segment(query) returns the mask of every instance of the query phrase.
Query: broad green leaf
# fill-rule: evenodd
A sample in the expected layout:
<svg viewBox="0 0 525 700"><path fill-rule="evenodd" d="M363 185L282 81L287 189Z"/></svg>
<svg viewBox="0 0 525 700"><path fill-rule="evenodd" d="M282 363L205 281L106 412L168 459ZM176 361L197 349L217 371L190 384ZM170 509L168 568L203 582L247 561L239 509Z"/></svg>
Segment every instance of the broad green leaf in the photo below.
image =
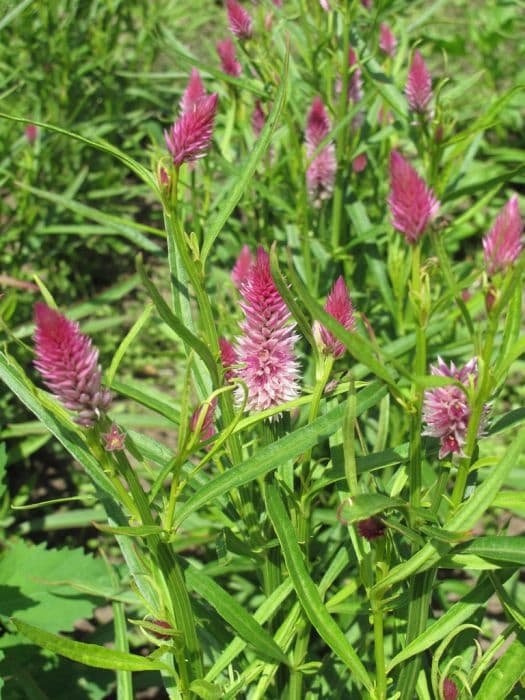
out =
<svg viewBox="0 0 525 700"><path fill-rule="evenodd" d="M203 679L194 680L190 685L190 690L203 700L219 700L222 696L222 690L218 686Z"/></svg>
<svg viewBox="0 0 525 700"><path fill-rule="evenodd" d="M474 696L474 700L505 700L509 695L513 688L523 677L525 666L525 632L520 630L517 637L510 646L494 665L486 674L478 691Z"/></svg>
<svg viewBox="0 0 525 700"><path fill-rule="evenodd" d="M340 512L340 516L349 524L365 519L391 508L406 508L408 504L400 499L396 498L391 498L381 494L362 494L352 497L346 500L343 507Z"/></svg>
<svg viewBox="0 0 525 700"><path fill-rule="evenodd" d="M485 536L476 538L470 542L456 547L450 554L472 554L503 565L514 565L525 566L525 536Z"/></svg>
<svg viewBox="0 0 525 700"><path fill-rule="evenodd" d="M122 395L127 397L165 417L177 425L180 420L180 411L168 403L169 397L165 396L165 401L158 398L159 392L155 392L155 396L150 393L150 388L146 386L144 389L138 383L127 379L123 382L118 380L113 379L111 383L110 388Z"/></svg>
<svg viewBox="0 0 525 700"><path fill-rule="evenodd" d="M273 639L251 615L240 604L236 599L231 596L212 579L193 567L188 567L185 572L186 579L189 587L200 595L206 602L210 604L225 621L232 626L235 632L255 648L263 656L282 663L287 663L287 658Z"/></svg>
<svg viewBox="0 0 525 700"><path fill-rule="evenodd" d="M164 532L164 528L158 525L127 526L112 526L99 523L94 523L95 527L99 530L110 534L134 537L147 537L153 535L159 535Z"/></svg>
<svg viewBox="0 0 525 700"><path fill-rule="evenodd" d="M257 451L256 454L241 464L237 465L210 481L186 501L176 513L173 528L177 529L188 516L203 506L214 501L231 490L248 483L276 468L281 464L293 459L327 438L341 427L345 408L343 404L306 426L298 429L275 442ZM381 399L384 393L383 387L378 386L377 391L377 402ZM360 409L358 393L358 416Z"/></svg>
<svg viewBox="0 0 525 700"><path fill-rule="evenodd" d="M47 632L13 617L12 622L20 633L39 646L69 659L89 666L117 671L141 671L162 670L170 672L170 668L164 663L141 656L117 651L100 645L81 643L69 638Z"/></svg>
<svg viewBox="0 0 525 700"><path fill-rule="evenodd" d="M280 543L285 562L299 600L308 618L321 637L348 668L357 683L370 691L372 684L365 668L354 649L327 610L305 564L304 556L297 542L296 534L282 501L277 487L273 484L268 484L266 495L267 511Z"/></svg>
<svg viewBox="0 0 525 700"><path fill-rule="evenodd" d="M215 241L232 212L246 190L257 167L269 147L270 141L285 103L286 97L289 55L286 54L280 79L279 87L275 96L273 107L254 147L248 159L238 167L239 175L233 185L229 185L230 194L213 219L204 227L206 231L201 253L203 266L211 250Z"/></svg>

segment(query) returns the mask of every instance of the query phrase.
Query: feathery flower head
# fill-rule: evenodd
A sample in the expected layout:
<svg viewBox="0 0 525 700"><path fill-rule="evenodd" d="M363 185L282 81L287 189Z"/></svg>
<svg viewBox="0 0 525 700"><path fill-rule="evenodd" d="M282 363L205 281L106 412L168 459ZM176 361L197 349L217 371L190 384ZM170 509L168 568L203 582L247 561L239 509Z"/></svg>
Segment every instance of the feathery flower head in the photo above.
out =
<svg viewBox="0 0 525 700"><path fill-rule="evenodd" d="M458 689L454 681L446 677L443 684L443 694L444 700L456 700L458 695Z"/></svg>
<svg viewBox="0 0 525 700"><path fill-rule="evenodd" d="M109 432L101 435L104 441L104 446L107 451L120 451L124 449L125 445L126 433L124 432L120 432L116 423L113 422L109 431Z"/></svg>
<svg viewBox="0 0 525 700"><path fill-rule="evenodd" d="M340 276L333 285L323 309L342 325L346 330L351 331L355 330L356 322L354 316L354 311L347 287L342 276ZM333 355L334 358L339 358L344 354L346 349L344 344L337 340L335 336L316 320L313 327L314 336L322 352Z"/></svg>
<svg viewBox="0 0 525 700"><path fill-rule="evenodd" d="M108 409L111 399L110 391L101 387L101 368L98 362L99 353L88 336L81 334L78 323L69 320L57 311L41 303L37 303L34 308L36 328L34 336L36 357L34 364L42 376L47 387L65 407L78 413L75 421L82 426L91 427L100 415Z"/></svg>
<svg viewBox="0 0 525 700"><path fill-rule="evenodd" d="M219 55L223 72L234 77L240 77L242 73L242 68L240 63L236 59L236 51L232 39L229 37L223 41L218 42L216 46L218 55Z"/></svg>
<svg viewBox="0 0 525 700"><path fill-rule="evenodd" d="M330 197L333 190L337 165L335 155L335 148L333 143L329 143L321 149L311 162L307 169L306 175L308 191L315 204L319 206L322 200ZM305 134L307 157L311 158L318 147L331 130L331 123L324 105L320 97L316 96L313 101L307 117L307 122Z"/></svg>
<svg viewBox="0 0 525 700"><path fill-rule="evenodd" d="M394 58L397 41L391 30L389 26L384 23L381 23L380 28L380 38L379 45L381 50L386 54Z"/></svg>
<svg viewBox="0 0 525 700"><path fill-rule="evenodd" d="M252 114L251 123L254 134L257 138L259 136L266 122L266 116L262 107L261 99L256 99L255 106Z"/></svg>
<svg viewBox="0 0 525 700"><path fill-rule="evenodd" d="M465 444L468 425L471 413L466 394L458 386L450 384L425 391L423 403L423 420L426 424L426 428L421 434L438 438L440 443L439 460L450 454L462 454L462 449ZM431 374L435 376L441 376L454 378L466 387L476 383L477 379L477 361L474 357L465 365L459 369L452 361L449 367L439 356L437 366L431 366ZM479 427L478 436L482 435L486 423L489 407L485 405Z"/></svg>
<svg viewBox="0 0 525 700"><path fill-rule="evenodd" d="M207 96L199 71L193 67L190 76L186 89L184 92L180 102L181 114L192 112L194 108L201 100Z"/></svg>
<svg viewBox="0 0 525 700"><path fill-rule="evenodd" d="M246 244L243 246L231 273L231 278L236 287L240 289L242 285L247 279L254 264L254 260L251 252L249 246Z"/></svg>
<svg viewBox="0 0 525 700"><path fill-rule="evenodd" d="M408 76L405 91L410 108L415 111L421 113L426 112L429 103L432 97L432 83L430 73L424 60L418 50L416 50L413 57Z"/></svg>
<svg viewBox="0 0 525 700"><path fill-rule="evenodd" d="M408 243L416 243L424 232L428 225L437 214L439 207L439 202L434 196L432 189L428 188L423 180L412 167L401 155L397 150L392 150L390 157L390 191L388 202L392 219L392 224L396 229L404 234Z"/></svg>
<svg viewBox="0 0 525 700"><path fill-rule="evenodd" d="M221 337L219 340L219 344L221 356L221 363L224 370L224 381L227 382L235 376L235 371L231 368L237 364L237 355L231 343L226 339Z"/></svg>
<svg viewBox="0 0 525 700"><path fill-rule="evenodd" d="M291 321L291 314L276 287L271 275L268 254L259 246L256 260L240 290L243 297L241 306L246 318L240 325L242 333L237 339L236 354L241 367L235 374L246 383L248 389L247 408L251 411L260 411L293 400L299 393L298 381L299 365L292 350L298 338L294 331L295 324ZM240 386L236 398L240 405L245 394Z"/></svg>
<svg viewBox="0 0 525 700"><path fill-rule="evenodd" d="M169 131L165 129L164 134L167 146L173 158L174 165L178 167L184 163L194 161L203 157L209 149L211 142L218 95L213 94L203 97L194 104L191 110L183 113L180 117L171 127Z"/></svg>
<svg viewBox="0 0 525 700"><path fill-rule="evenodd" d="M361 537L371 541L384 535L385 530L385 526L381 520L375 517L371 517L366 519L358 521L356 524L357 531Z"/></svg>
<svg viewBox="0 0 525 700"><path fill-rule="evenodd" d="M214 416L217 405L217 400L215 397L207 407L200 431L199 435L202 442L209 440L217 433L214 425ZM190 428L191 432L196 432L202 410L202 406L194 411L190 420Z"/></svg>
<svg viewBox="0 0 525 700"><path fill-rule="evenodd" d="M252 18L248 12L235 0L226 0L229 26L230 30L238 39L243 40L250 39L252 35L253 23Z"/></svg>
<svg viewBox="0 0 525 700"><path fill-rule="evenodd" d="M488 274L493 275L498 272L504 272L519 256L523 247L521 239L523 224L519 209L519 204L517 196L513 195L499 213L493 226L483 239L484 259Z"/></svg>

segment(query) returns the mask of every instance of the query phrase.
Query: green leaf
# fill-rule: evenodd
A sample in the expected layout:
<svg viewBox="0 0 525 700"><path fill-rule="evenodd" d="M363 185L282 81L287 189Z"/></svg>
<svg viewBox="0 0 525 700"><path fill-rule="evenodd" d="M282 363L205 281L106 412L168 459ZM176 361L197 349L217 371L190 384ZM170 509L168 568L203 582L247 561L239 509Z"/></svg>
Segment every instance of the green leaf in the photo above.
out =
<svg viewBox="0 0 525 700"><path fill-rule="evenodd" d="M147 322L154 308L153 303L146 305L146 306L116 350L114 354L109 368L106 374L106 384L111 385L112 383L118 368L126 352L140 332L142 328Z"/></svg>
<svg viewBox="0 0 525 700"><path fill-rule="evenodd" d="M213 219L205 225L205 236L202 248L201 255L203 265L224 225L246 190L257 167L269 147L270 141L285 103L286 96L289 54L287 53L285 57L281 74L279 87L275 96L274 104L263 129L250 155L244 163L240 164L238 168L239 176L233 184L228 183L229 195Z"/></svg>
<svg viewBox="0 0 525 700"><path fill-rule="evenodd" d="M348 498L340 512L341 517L349 524L365 519L391 508L400 508L407 507L407 503L400 499L396 498L391 498L381 494L362 494Z"/></svg>
<svg viewBox="0 0 525 700"><path fill-rule="evenodd" d="M525 632L520 630L517 637L510 646L494 665L486 674L480 688L474 697L474 700L505 700L509 695L516 683L520 681L523 677L525 666Z"/></svg>
<svg viewBox="0 0 525 700"><path fill-rule="evenodd" d="M218 686L203 679L194 680L190 685L190 690L203 700L219 700L222 696L222 690Z"/></svg>
<svg viewBox="0 0 525 700"><path fill-rule="evenodd" d="M0 500L3 496L7 487L4 481L6 475L7 457L6 447L5 443L0 443Z"/></svg>
<svg viewBox="0 0 525 700"><path fill-rule="evenodd" d="M470 542L456 547L450 554L472 554L486 559L490 561L510 565L514 565L525 566L525 536L486 536L482 537L478 537Z"/></svg>
<svg viewBox="0 0 525 700"><path fill-rule="evenodd" d="M266 499L267 511L279 541L289 574L300 602L308 618L321 637L344 663L355 678L356 682L370 691L372 684L365 668L357 654L325 607L318 590L311 578L304 560L304 556L297 542L296 534L285 508L276 485L269 483L266 490Z"/></svg>
<svg viewBox="0 0 525 700"><path fill-rule="evenodd" d="M92 523L100 531L116 535L122 535L134 537L146 537L152 535L158 535L164 532L164 528L159 525L146 525L131 527L133 526L112 526L99 523Z"/></svg>
<svg viewBox="0 0 525 700"><path fill-rule="evenodd" d="M143 671L160 670L171 672L170 668L164 663L141 656L122 652L98 645L82 643L63 636L53 634L15 618L11 619L18 631L35 644L52 652L88 666L118 671Z"/></svg>
<svg viewBox="0 0 525 700"><path fill-rule="evenodd" d="M344 404L340 405L325 415L317 419L308 425L298 429L275 442L261 449L252 457L211 480L186 501L176 513L173 528L177 529L188 516L203 506L214 501L231 490L248 483L303 453L331 435L341 427L345 408ZM375 384L376 403L384 396L384 388ZM363 408L358 393L358 415ZM370 395L366 395L367 400L370 401Z"/></svg>
<svg viewBox="0 0 525 700"><path fill-rule="evenodd" d="M225 591L212 579L199 570L189 566L185 573L188 585L208 602L226 622L232 626L236 633L248 642L263 656L282 663L287 663L287 657L272 638L253 617L241 606L239 602Z"/></svg>

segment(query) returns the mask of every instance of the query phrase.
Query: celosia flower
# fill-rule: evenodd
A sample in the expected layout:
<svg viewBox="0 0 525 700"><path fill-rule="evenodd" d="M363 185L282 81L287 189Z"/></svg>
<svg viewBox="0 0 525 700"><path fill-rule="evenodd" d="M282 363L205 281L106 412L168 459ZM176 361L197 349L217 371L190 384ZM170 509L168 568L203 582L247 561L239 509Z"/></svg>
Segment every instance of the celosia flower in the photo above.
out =
<svg viewBox="0 0 525 700"><path fill-rule="evenodd" d="M321 149L313 159L307 169L306 175L308 191L315 204L320 206L320 201L330 197L333 189L337 164L336 163L334 144L330 142ZM307 117L307 124L305 133L307 157L310 159L331 130L330 120L320 97L315 97Z"/></svg>
<svg viewBox="0 0 525 700"><path fill-rule="evenodd" d="M224 379L226 383L235 376L235 371L231 368L237 364L237 356L233 347L229 341L224 338L220 338L219 343L221 355L221 362L224 369Z"/></svg>
<svg viewBox="0 0 525 700"><path fill-rule="evenodd" d="M38 136L38 128L36 125L32 124L28 124L25 129L25 135L27 140L29 144L33 144L36 140Z"/></svg>
<svg viewBox="0 0 525 700"><path fill-rule="evenodd" d="M101 435L104 441L104 446L107 451L120 451L124 449L125 445L126 433L124 432L120 432L116 423L113 422L109 431L109 432Z"/></svg>
<svg viewBox="0 0 525 700"><path fill-rule="evenodd" d="M362 83L362 73L361 69L357 64L357 56L354 50L350 46L349 50L348 61L348 67L351 68L356 66L350 77L348 92L348 99L355 104L361 100L363 96Z"/></svg>
<svg viewBox="0 0 525 700"><path fill-rule="evenodd" d="M36 358L34 364L42 376L47 387L65 407L78 413L75 421L82 426L89 427L93 425L102 412L106 411L111 401L110 391L101 387L101 370L98 360L99 354L89 337L81 333L78 323L69 320L57 311L39 302L35 307L35 318L36 328L34 337Z"/></svg>
<svg viewBox="0 0 525 700"><path fill-rule="evenodd" d="M220 57L222 69L225 74L235 77L240 77L242 73L242 68L240 63L236 59L236 54L235 47L230 37L221 42L218 42L216 46L219 57Z"/></svg>
<svg viewBox="0 0 525 700"><path fill-rule="evenodd" d="M206 441L212 438L217 433L214 424L214 415L217 405L217 400L215 397L207 407L200 431L200 437L201 441ZM199 407L193 413L190 420L190 431L195 433L203 407Z"/></svg>
<svg viewBox="0 0 525 700"><path fill-rule="evenodd" d="M173 158L174 165L178 167L183 163L194 161L201 158L206 154L210 147L218 95L214 94L203 97L195 103L190 111L182 113L181 117L173 124L169 131L165 130L164 135L169 150Z"/></svg>
<svg viewBox="0 0 525 700"><path fill-rule="evenodd" d="M240 288L248 277L252 267L253 267L254 261L252 254L248 245L244 244L231 273L231 278L237 288Z"/></svg>
<svg viewBox="0 0 525 700"><path fill-rule="evenodd" d="M236 354L241 366L236 375L244 381L248 389L247 408L252 411L259 411L273 407L294 399L299 393L298 380L299 366L292 349L298 338L294 331L295 324L291 322L291 315L276 287L271 275L268 254L259 246L256 261L241 288L243 299L241 307L245 315L245 320L240 326L242 333L237 339ZM240 386L236 397L239 405L242 401L245 394Z"/></svg>
<svg viewBox="0 0 525 700"><path fill-rule="evenodd" d="M513 195L498 215L493 226L483 239L484 259L488 274L493 275L498 272L504 272L519 256L523 247L521 239L523 224L519 209L519 204L517 196Z"/></svg>
<svg viewBox="0 0 525 700"><path fill-rule="evenodd" d="M184 92L180 102L181 114L192 112L194 108L201 100L207 96L199 71L195 68L192 68L191 74L185 92Z"/></svg>
<svg viewBox="0 0 525 700"><path fill-rule="evenodd" d="M362 6L369 10L371 9L372 5L372 0L361 0L361 2Z"/></svg>
<svg viewBox="0 0 525 700"><path fill-rule="evenodd" d="M416 50L413 57L409 72L405 91L410 108L417 112L424 113L427 109L429 103L432 97L432 83L430 73L419 51Z"/></svg>
<svg viewBox="0 0 525 700"><path fill-rule="evenodd" d="M240 40L246 40L251 38L252 34L252 29L253 23L250 14L235 0L227 0L227 12L230 31Z"/></svg>
<svg viewBox="0 0 525 700"><path fill-rule="evenodd" d="M273 3L276 7L281 8L282 6L282 0L272 0Z"/></svg>
<svg viewBox="0 0 525 700"><path fill-rule="evenodd" d="M443 684L443 694L444 700L456 700L458 696L458 689L454 681L446 677Z"/></svg>
<svg viewBox="0 0 525 700"><path fill-rule="evenodd" d="M367 164L367 156L365 152L355 157L352 163L352 169L354 173L360 173L366 168Z"/></svg>
<svg viewBox="0 0 525 700"><path fill-rule="evenodd" d="M468 425L471 413L467 397L464 391L453 384L424 391L423 412L423 419L426 424L426 428L421 434L438 438L440 443L439 460L450 454L462 454L462 449L465 444ZM457 368L453 362L448 366L439 356L437 365L431 367L431 374L435 376L441 376L454 378L466 387L477 382L477 361L475 357L461 368ZM477 436L482 436L486 422L489 406L485 405Z"/></svg>
<svg viewBox="0 0 525 700"><path fill-rule="evenodd" d="M322 8L325 12L327 12L331 11L329 0L319 0Z"/></svg>
<svg viewBox="0 0 525 700"><path fill-rule="evenodd" d="M382 521L375 517L371 517L364 520L358 521L355 525L360 536L370 541L378 538L384 535L385 530L385 526Z"/></svg>
<svg viewBox="0 0 525 700"><path fill-rule="evenodd" d="M393 226L405 235L407 242L416 243L424 232L428 225L436 215L439 208L439 202L434 196L432 189L428 188L423 180L412 167L400 154L397 150L392 150L390 157L390 192L388 200Z"/></svg>
<svg viewBox="0 0 525 700"><path fill-rule="evenodd" d="M343 326L346 330L351 331L355 330L356 324L351 300L346 285L341 275L334 284L328 296L324 309L329 314ZM345 351L345 345L341 342L327 329L320 323L317 320L314 324L313 330L319 346L324 353L331 354L335 358L341 357Z"/></svg>
<svg viewBox="0 0 525 700"><path fill-rule="evenodd" d="M266 122L266 116L263 110L261 100L257 99L255 105L252 115L251 122L253 131L255 136L258 137L264 126Z"/></svg>
<svg viewBox="0 0 525 700"><path fill-rule="evenodd" d="M397 41L391 30L387 24L381 23L380 28L380 38L379 45L381 50L386 54L392 57L395 55L395 50L397 45Z"/></svg>

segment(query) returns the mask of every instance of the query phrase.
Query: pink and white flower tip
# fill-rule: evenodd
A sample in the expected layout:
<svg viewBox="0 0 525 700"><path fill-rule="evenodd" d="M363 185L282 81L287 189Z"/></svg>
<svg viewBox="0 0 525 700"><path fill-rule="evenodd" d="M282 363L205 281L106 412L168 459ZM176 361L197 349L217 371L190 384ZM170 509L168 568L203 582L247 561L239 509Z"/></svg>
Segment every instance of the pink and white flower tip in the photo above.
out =
<svg viewBox="0 0 525 700"><path fill-rule="evenodd" d="M181 114L190 113L201 100L207 96L199 71L193 66L188 83L180 102Z"/></svg>
<svg viewBox="0 0 525 700"><path fill-rule="evenodd" d="M354 315L354 311L348 290L342 276L340 276L333 285L326 302L324 310L343 326L348 331L354 331L356 327L356 321ZM331 355L336 359L342 357L346 350L345 345L341 342L327 329L320 322L315 321L313 327L313 332L319 349L325 354Z"/></svg>
<svg viewBox="0 0 525 700"><path fill-rule="evenodd" d="M240 325L241 332L236 341L236 355L240 366L235 375L244 382L247 388L247 410L252 411L260 411L281 405L296 398L299 393L298 377L299 373L299 365L294 352L294 346L298 339L288 308L279 293L271 276L268 253L260 246L255 261L241 289L243 300L240 304L246 318ZM244 399L244 390L240 386L236 394L236 401L239 406ZM274 420L278 420L279 416L274 416Z"/></svg>
<svg viewBox="0 0 525 700"><path fill-rule="evenodd" d="M66 408L77 413L75 422L84 427L92 427L101 415L107 411L111 401L110 391L101 386L101 368L98 362L99 354L97 348L93 347L91 339L80 331L78 323L71 321L57 311L40 302L33 307L36 327L34 337L36 358L33 364L42 376L46 386L62 404Z"/></svg>
<svg viewBox="0 0 525 700"><path fill-rule="evenodd" d="M395 57L395 52L397 45L397 41L391 30L389 26L384 23L381 23L380 28L380 36L379 45L381 50L387 55L391 57Z"/></svg>
<svg viewBox="0 0 525 700"><path fill-rule="evenodd" d="M216 46L219 57L221 61L221 66L224 73L234 77L240 77L242 73L242 66L236 59L236 51L232 39L229 37L223 41L218 42Z"/></svg>
<svg viewBox="0 0 525 700"><path fill-rule="evenodd" d="M305 133L307 159L312 159L307 169L306 176L308 192L315 205L320 206L322 200L330 198L333 190L337 166L334 143L329 142L313 157L319 146L329 133L331 129L331 123L325 107L320 97L316 96L313 101L307 117L307 123Z"/></svg>
<svg viewBox="0 0 525 700"><path fill-rule="evenodd" d="M331 8L329 0L319 0L321 8L326 12L330 12L331 10Z"/></svg>
<svg viewBox="0 0 525 700"><path fill-rule="evenodd" d="M432 95L432 83L431 76L426 64L419 50L415 50L410 67L407 81L405 91L410 108L414 111L423 114L427 111Z"/></svg>
<svg viewBox="0 0 525 700"><path fill-rule="evenodd" d="M439 459L443 459L450 454L463 455L463 448L466 442L466 438L471 412L467 396L464 391L453 384L424 391L423 410L423 420L426 425L422 435L438 438L440 442ZM453 378L468 388L475 386L478 374L476 357L459 369L452 361L449 367L439 356L437 365L431 367L431 375ZM478 437L483 434L489 410L487 403L484 407L478 431Z"/></svg>
<svg viewBox="0 0 525 700"><path fill-rule="evenodd" d="M164 134L167 146L172 156L174 165L178 168L184 163L188 163L199 159L205 156L211 145L218 95L212 94L200 98L189 111L182 113L180 117Z"/></svg>
<svg viewBox="0 0 525 700"><path fill-rule="evenodd" d="M235 0L226 0L227 12L230 31L240 40L247 40L252 37L253 29L253 20L249 13Z"/></svg>
<svg viewBox="0 0 525 700"><path fill-rule="evenodd" d="M231 273L231 278L237 288L240 289L249 276L249 275L254 264L254 259L250 250L249 246L246 244L243 246Z"/></svg>
<svg viewBox="0 0 525 700"><path fill-rule="evenodd" d="M520 214L518 197L513 195L499 213L493 226L483 239L484 259L488 275L492 276L499 272L505 272L518 258L523 248L522 238L523 226L523 221Z"/></svg>
<svg viewBox="0 0 525 700"><path fill-rule="evenodd" d="M219 343L221 358L221 363L224 370L224 380L227 384L235 375L235 371L233 368L237 363L237 356L235 350L231 344L226 338L219 338Z"/></svg>
<svg viewBox="0 0 525 700"><path fill-rule="evenodd" d="M390 209L392 225L403 234L408 243L415 244L421 237L430 223L435 217L439 209L439 202L432 191L414 169L401 155L397 150L392 150L390 157L390 192L388 198L388 204Z"/></svg>

